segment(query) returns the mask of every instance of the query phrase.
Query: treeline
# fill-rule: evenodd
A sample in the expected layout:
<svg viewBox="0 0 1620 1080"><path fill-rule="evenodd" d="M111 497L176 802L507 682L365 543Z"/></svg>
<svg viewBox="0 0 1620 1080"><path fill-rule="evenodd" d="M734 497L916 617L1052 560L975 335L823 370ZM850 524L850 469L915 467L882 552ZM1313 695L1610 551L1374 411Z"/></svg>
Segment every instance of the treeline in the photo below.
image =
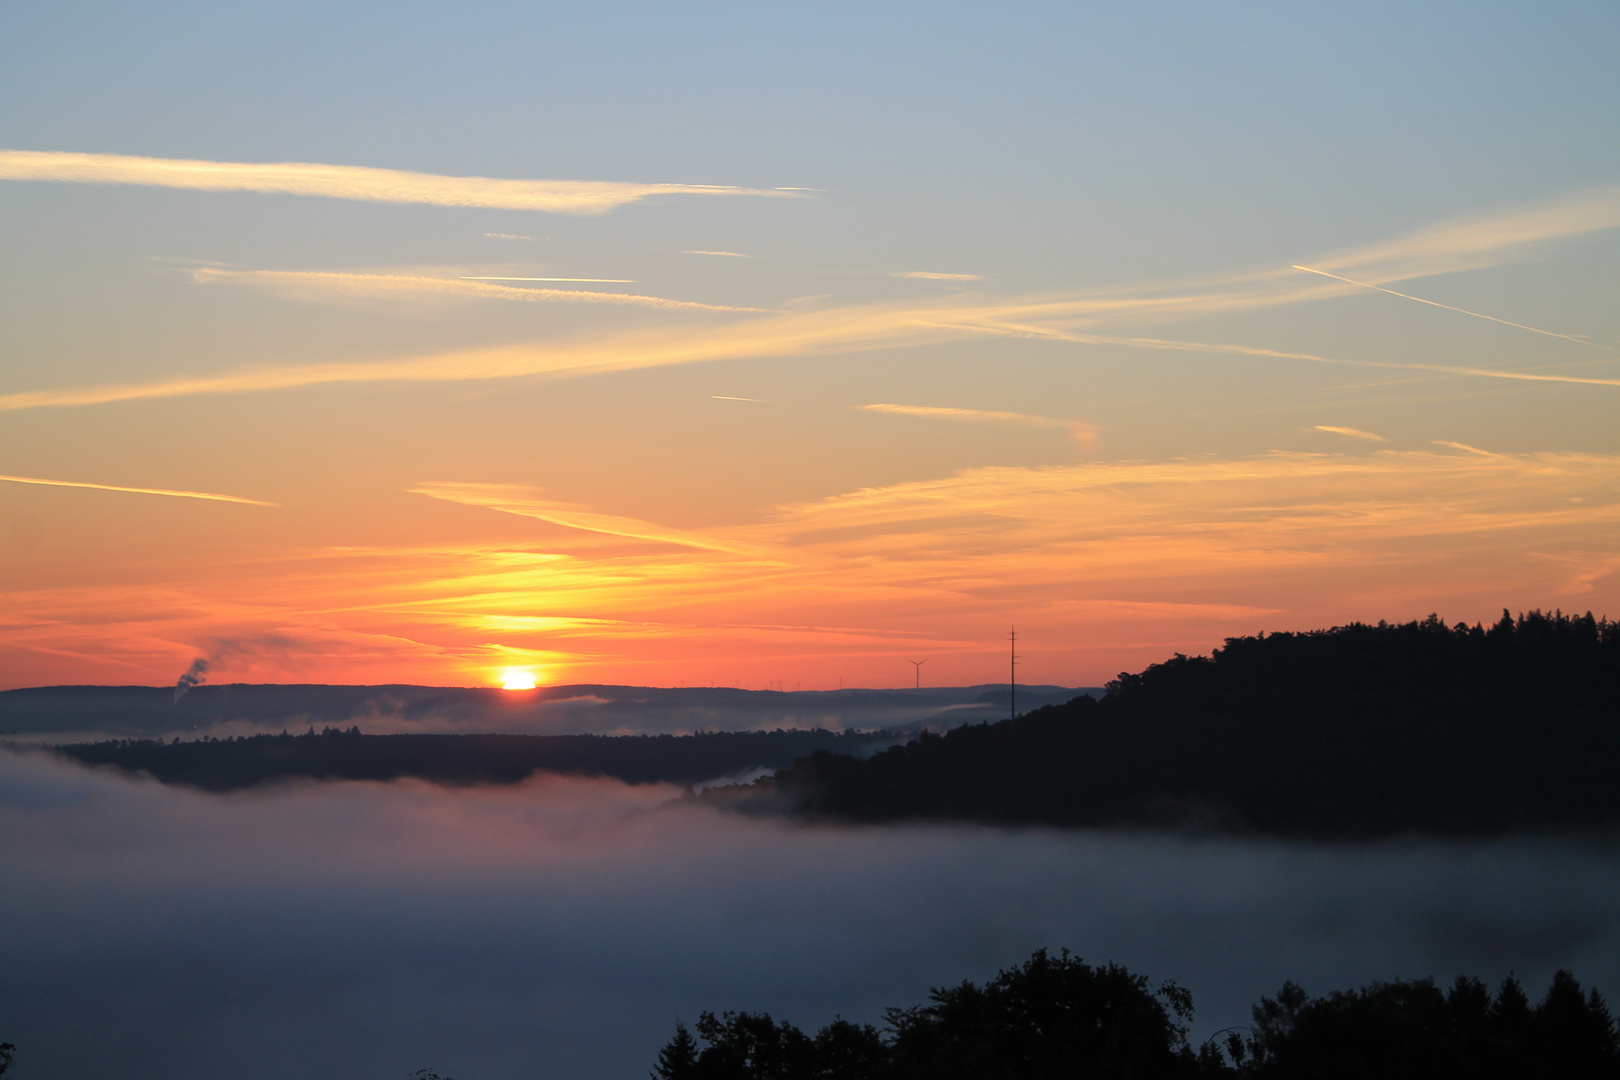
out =
<svg viewBox="0 0 1620 1080"><path fill-rule="evenodd" d="M451 786L518 783L538 771L613 778L629 783L694 784L760 769L777 769L815 750L853 753L894 740L888 734L791 730L644 736L560 735L556 736L420 734L362 735L356 726L346 730L329 727L317 734L312 726L307 733L169 741L131 739L64 745L54 749L77 762L146 773L163 782L225 792L281 779L391 780L409 776Z"/></svg>
<svg viewBox="0 0 1620 1080"><path fill-rule="evenodd" d="M1175 827L1318 838L1372 838L1407 832L1460 836L1609 827L1620 817L1620 625L1605 620L1535 612L1488 626L1445 625L1440 619L1233 638L1209 657L1178 656L1110 683L1101 701L1083 697L1010 720L921 737L863 760L820 750L751 787L706 793L706 797L746 808L788 807L808 816L853 821L955 819L1004 824Z"/></svg>
<svg viewBox="0 0 1620 1080"><path fill-rule="evenodd" d="M883 1029L836 1019L813 1036L761 1012L700 1013L694 1034L681 1024L656 1058L654 1080L1056 1080L1083 1076L1116 1080L1612 1080L1620 1075L1620 1048L1612 1015L1596 989L1586 994L1572 975L1560 970L1540 1003L1532 1005L1516 979L1507 978L1494 995L1477 979L1462 977L1444 992L1430 980L1390 982L1314 999L1292 982L1254 1008L1252 1026L1220 1032L1194 1049L1186 1037L1193 1006L1190 993L1170 982L1152 988L1147 979L1113 963L1096 968L1065 952L1055 957L1042 950L981 986L968 982L931 991L927 1005L886 1010Z"/></svg>

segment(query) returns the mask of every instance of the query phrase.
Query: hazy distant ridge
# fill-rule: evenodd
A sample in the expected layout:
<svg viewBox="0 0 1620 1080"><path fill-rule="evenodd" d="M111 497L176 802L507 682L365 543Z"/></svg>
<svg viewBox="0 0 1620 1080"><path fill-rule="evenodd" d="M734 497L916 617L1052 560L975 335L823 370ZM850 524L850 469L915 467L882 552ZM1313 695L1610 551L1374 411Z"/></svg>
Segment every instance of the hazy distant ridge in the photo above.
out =
<svg viewBox="0 0 1620 1080"><path fill-rule="evenodd" d="M198 686L175 699L173 687L119 686L56 686L0 691L0 733L88 738L221 735L247 735L313 726L359 726L368 733L432 732L538 734L644 734L784 728L846 730L919 730L1007 716L1007 687L993 684L967 687L776 692L719 687L663 688L592 684L549 686L532 691L401 685L223 684ZM1021 708L1059 702L1089 690L1035 685L1017 689Z"/></svg>

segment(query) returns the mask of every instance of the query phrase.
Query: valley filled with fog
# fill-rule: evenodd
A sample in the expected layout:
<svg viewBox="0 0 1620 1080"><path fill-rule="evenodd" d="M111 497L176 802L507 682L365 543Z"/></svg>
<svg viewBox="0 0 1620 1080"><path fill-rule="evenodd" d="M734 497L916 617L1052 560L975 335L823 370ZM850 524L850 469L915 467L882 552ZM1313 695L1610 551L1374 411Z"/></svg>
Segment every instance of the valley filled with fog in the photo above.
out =
<svg viewBox="0 0 1620 1080"><path fill-rule="evenodd" d="M310 782L219 796L83 768L36 751L0 754L0 926L0 1039L18 1044L18 1077L396 1077L425 1066L458 1079L643 1076L676 1022L706 1009L763 1010L810 1028L841 1016L876 1023L884 1006L921 1002L930 986L984 978L1047 945L1187 985L1198 1006L1193 1041L1248 1018L1249 1006L1291 978L1317 994L1382 978L1476 974L1492 982L1513 971L1534 991L1560 966L1612 996L1620 991L1620 858L1611 842L1524 839L1462 844L1313 845L1144 833L929 827L828 827L733 815L680 800L679 788L538 775L518 787L446 789L421 782Z"/></svg>

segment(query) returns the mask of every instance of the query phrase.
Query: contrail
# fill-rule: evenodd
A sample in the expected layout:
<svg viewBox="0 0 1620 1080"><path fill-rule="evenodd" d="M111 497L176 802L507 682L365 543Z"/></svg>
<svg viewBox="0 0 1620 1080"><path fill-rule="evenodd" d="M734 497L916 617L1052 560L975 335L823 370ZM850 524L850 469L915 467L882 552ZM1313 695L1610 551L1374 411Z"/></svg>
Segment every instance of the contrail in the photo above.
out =
<svg viewBox="0 0 1620 1080"><path fill-rule="evenodd" d="M937 325L1019 337L1040 338L1083 344L1108 344L1155 349L1229 354L1299 360L1317 363L1357 367L1419 371L1462 376L1587 385L1620 386L1620 379L1532 373L1460 366L1393 361L1355 360L1237 345L1215 344L1144 338L1131 338L1050 331L1012 324L998 326L981 323L954 322ZM4 399L0 399L0 410L6 409ZM35 407L29 404L12 407Z"/></svg>
<svg viewBox="0 0 1620 1080"><path fill-rule="evenodd" d="M0 481L37 485L90 489L217 501L269 507L274 507L280 504L221 494L190 491L121 486L5 475L0 475Z"/></svg>
<svg viewBox="0 0 1620 1080"><path fill-rule="evenodd" d="M1473 316L1544 335L1570 341L1606 351L1611 351L1605 346L1599 345L1580 337L1548 331L1425 299L1305 266L1293 265L1293 269L1320 275L1351 284L1448 310Z"/></svg>
<svg viewBox="0 0 1620 1080"><path fill-rule="evenodd" d="M739 397L723 395L711 395L712 398L719 400L726 400L761 403L770 403L764 399L757 399L745 397Z"/></svg>
<svg viewBox="0 0 1620 1080"><path fill-rule="evenodd" d="M635 279L598 279L563 277L520 277L498 276L462 276L458 280L481 281L522 281L545 282L582 282L605 283L635 283Z"/></svg>

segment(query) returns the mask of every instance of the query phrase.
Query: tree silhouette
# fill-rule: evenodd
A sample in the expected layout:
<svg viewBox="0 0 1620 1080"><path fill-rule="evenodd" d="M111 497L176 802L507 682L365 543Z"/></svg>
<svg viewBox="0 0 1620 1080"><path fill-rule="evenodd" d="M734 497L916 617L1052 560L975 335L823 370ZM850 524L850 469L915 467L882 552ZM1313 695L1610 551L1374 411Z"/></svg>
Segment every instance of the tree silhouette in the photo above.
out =
<svg viewBox="0 0 1620 1080"><path fill-rule="evenodd" d="M970 982L931 990L927 1004L887 1010L885 1031L838 1019L811 1038L790 1023L747 1012L702 1013L695 1040L682 1024L659 1055L654 1080L1190 1080L1620 1080L1620 1042L1612 1014L1597 991L1586 992L1568 971L1558 972L1541 1003L1532 1006L1516 979L1506 978L1494 996L1476 978L1460 977L1444 992L1431 980L1381 982L1315 999L1293 981L1253 1008L1253 1026L1217 1032L1195 1054L1185 1042L1192 997L1171 981L1158 986L1116 964L1091 966L1064 951L1056 956L1042 950L981 986Z"/></svg>
<svg viewBox="0 0 1620 1080"><path fill-rule="evenodd" d="M1186 1046L1184 1021L1191 1017L1191 995L1171 982L1151 990L1146 979L1114 964L1094 968L1065 951L1055 957L1042 949L1020 966L1002 971L982 987L970 982L931 991L928 1005L886 1011L886 1031L837 1018L812 1038L790 1023L747 1012L702 1013L696 1025L701 1050L682 1024L660 1052L653 1076L659 1080L1044 1080L1083 1075L1107 1080L1146 1080L1197 1075L1197 1060Z"/></svg>
<svg viewBox="0 0 1620 1080"><path fill-rule="evenodd" d="M652 1076L660 1080L690 1080L695 1074L698 1052L697 1044L684 1024L677 1020L675 1037L660 1050Z"/></svg>
<svg viewBox="0 0 1620 1080"><path fill-rule="evenodd" d="M1058 1078L1084 1073L1101 1077L1145 1077L1171 1075L1189 1064L1183 1021L1192 1017L1191 995L1171 982L1151 991L1147 979L1113 963L1094 968L1064 951L1055 958L1042 949L1017 968L1004 970L982 988L966 981L953 988L932 990L928 1006L888 1012L894 1055L901 1075L947 1078Z"/></svg>
<svg viewBox="0 0 1620 1080"><path fill-rule="evenodd" d="M1599 993L1585 993L1570 972L1559 971L1541 1004L1532 1007L1516 979L1506 978L1493 1001L1478 979L1459 978L1448 993L1440 991L1431 980L1383 982L1313 1000L1299 987L1288 982L1275 999L1264 998L1256 1008L1244 1073L1260 1080L1566 1080L1614 1080L1620 1076L1620 1052L1613 1018Z"/></svg>

